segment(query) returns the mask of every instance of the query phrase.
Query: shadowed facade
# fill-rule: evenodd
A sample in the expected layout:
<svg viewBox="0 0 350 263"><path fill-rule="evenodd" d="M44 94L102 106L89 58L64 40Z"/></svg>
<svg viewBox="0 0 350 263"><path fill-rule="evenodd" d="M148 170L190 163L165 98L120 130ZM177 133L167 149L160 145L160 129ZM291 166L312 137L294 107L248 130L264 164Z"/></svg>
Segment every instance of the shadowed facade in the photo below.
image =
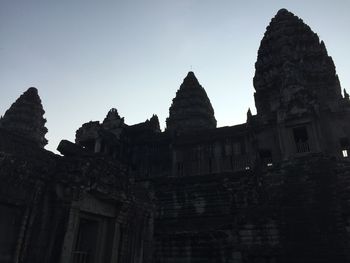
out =
<svg viewBox="0 0 350 263"><path fill-rule="evenodd" d="M159 263L219 262L223 263L348 262L350 258L350 158L350 101L345 89L343 97L332 59L327 53L325 45L302 20L285 9L280 9L270 23L259 46L254 79L256 116L248 110L246 122L235 126L217 128L213 108L205 91L192 71L186 76L170 106L166 130L161 132L157 115L137 125L127 125L116 109L111 108L103 122L93 121L84 124L77 130L75 143L63 140L58 147L63 156L57 156L41 148L46 144L43 111L35 89L31 88L15 102L0 121L0 174L2 181L0 188L0 226L9 238L0 238L0 262L57 262L88 263L92 262ZM34 100L24 99L29 93Z"/></svg>

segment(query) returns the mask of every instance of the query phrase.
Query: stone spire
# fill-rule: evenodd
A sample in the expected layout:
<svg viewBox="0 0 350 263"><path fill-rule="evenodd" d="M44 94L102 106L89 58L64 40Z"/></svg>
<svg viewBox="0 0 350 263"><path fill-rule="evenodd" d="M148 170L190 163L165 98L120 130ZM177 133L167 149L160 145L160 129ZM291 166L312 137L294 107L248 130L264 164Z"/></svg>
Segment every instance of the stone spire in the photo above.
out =
<svg viewBox="0 0 350 263"><path fill-rule="evenodd" d="M117 109L113 108L111 109L110 109L105 118L103 121L102 126L103 129L108 131L114 134L119 138L125 125L124 120L124 116L122 119L119 115Z"/></svg>
<svg viewBox="0 0 350 263"><path fill-rule="evenodd" d="M43 109L39 95L37 89L33 87L31 87L18 98L5 113L3 117L0 121L0 127L12 133L23 137L35 143L40 147L44 147L47 143L45 136L47 132L47 128L45 127L46 119L42 118L45 112Z"/></svg>
<svg viewBox="0 0 350 263"><path fill-rule="evenodd" d="M159 132L161 131L160 128L159 119L157 115L155 114L153 114L149 121L150 123L151 128L155 131Z"/></svg>
<svg viewBox="0 0 350 263"><path fill-rule="evenodd" d="M254 79L255 97L256 106L258 115L268 115L276 111L281 107L287 107L282 103L287 102L292 95L285 91L292 87L296 90L301 90L310 101L310 99L322 107L326 107L336 101L341 100L341 91L339 81L335 71L335 67L331 57L327 53L325 45L313 31L299 18L285 9L280 9L267 28L259 47Z"/></svg>
<svg viewBox="0 0 350 263"><path fill-rule="evenodd" d="M105 129L110 130L115 129L113 128L118 128L124 124L124 118L121 118L118 113L117 109L113 108L109 110L102 124Z"/></svg>
<svg viewBox="0 0 350 263"><path fill-rule="evenodd" d="M212 128L216 128L216 120L214 116L214 111L211 104L209 99L203 87L199 83L193 72L189 72L177 92L175 97L169 110L169 116L166 121L167 126L167 130L185 131Z"/></svg>
<svg viewBox="0 0 350 263"><path fill-rule="evenodd" d="M252 115L250 108L248 108L247 115L247 120L246 121L247 123L251 121L253 116Z"/></svg>

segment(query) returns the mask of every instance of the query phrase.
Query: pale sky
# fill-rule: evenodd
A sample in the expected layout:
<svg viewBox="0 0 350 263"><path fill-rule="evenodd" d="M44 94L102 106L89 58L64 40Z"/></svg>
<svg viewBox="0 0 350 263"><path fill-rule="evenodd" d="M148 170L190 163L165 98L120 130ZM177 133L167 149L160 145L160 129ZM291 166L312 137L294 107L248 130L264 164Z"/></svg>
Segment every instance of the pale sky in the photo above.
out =
<svg viewBox="0 0 350 263"><path fill-rule="evenodd" d="M347 71L350 67L350 15L350 0L317 1L299 0L280 1L266 0L245 1L227 0L123 0L0 0L0 116L28 87L37 87L44 107L49 132L46 136L50 143L45 147L54 152L61 138L74 141L75 132L82 124L91 120L102 121L110 108L115 107L129 125L141 122L157 113L163 130L171 102L188 71L192 69L211 100L219 127L244 123L249 106L255 113L253 80L255 63L259 46L267 25L280 8L286 8L304 20L325 42L329 55L333 57L342 86L350 91L350 76Z"/></svg>

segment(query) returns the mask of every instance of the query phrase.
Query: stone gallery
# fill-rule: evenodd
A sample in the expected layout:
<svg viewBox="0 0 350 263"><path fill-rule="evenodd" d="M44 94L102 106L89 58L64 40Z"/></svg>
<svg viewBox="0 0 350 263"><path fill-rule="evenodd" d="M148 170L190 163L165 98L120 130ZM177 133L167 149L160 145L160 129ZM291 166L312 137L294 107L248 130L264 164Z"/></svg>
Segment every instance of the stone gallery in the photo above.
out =
<svg viewBox="0 0 350 263"><path fill-rule="evenodd" d="M208 96L193 72L187 74L170 106L165 132L160 130L157 115L137 125L127 125L116 109L111 109L102 122L92 121L83 124L76 132L75 142L62 140L57 149L63 155L57 155L42 148L47 144L44 111L36 88L30 88L20 96L4 114L0 122L0 262L9 263L101 263L275 263L350 262L350 100L346 90L342 92L333 61L319 37L302 20L285 9L281 9L268 25L258 51L254 79L256 115L248 111L246 122L235 126L217 128L213 109Z"/></svg>

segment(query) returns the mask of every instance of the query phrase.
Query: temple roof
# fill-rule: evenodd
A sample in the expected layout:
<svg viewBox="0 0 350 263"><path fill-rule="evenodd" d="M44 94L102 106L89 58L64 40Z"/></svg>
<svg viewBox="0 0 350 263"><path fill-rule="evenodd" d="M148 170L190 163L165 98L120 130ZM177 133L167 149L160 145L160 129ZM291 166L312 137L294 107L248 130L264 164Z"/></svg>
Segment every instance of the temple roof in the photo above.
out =
<svg viewBox="0 0 350 263"><path fill-rule="evenodd" d="M271 110L269 104L281 91L281 89L296 84L304 87L320 104L341 98L341 92L339 83L332 58L328 56L326 48L323 42L319 40L318 35L311 30L309 26L304 23L302 19L285 9L281 9L277 13L268 26L259 47L257 61L255 65L254 87L256 91L256 104L258 112Z"/></svg>
<svg viewBox="0 0 350 263"><path fill-rule="evenodd" d="M194 130L210 128L216 128L216 120L214 116L214 111L209 99L204 89L200 84L192 71L190 71L185 78L179 89L176 93L176 97L174 98L171 106L169 110L169 116L166 121L167 123L167 130L174 130L179 131Z"/></svg>
<svg viewBox="0 0 350 263"><path fill-rule="evenodd" d="M23 137L35 143L40 147L44 147L47 143L45 136L47 132L47 128L45 127L46 119L42 118L45 112L43 109L40 98L38 94L38 90L32 86L18 98L5 113L3 117L0 120L0 127L12 133Z"/></svg>

